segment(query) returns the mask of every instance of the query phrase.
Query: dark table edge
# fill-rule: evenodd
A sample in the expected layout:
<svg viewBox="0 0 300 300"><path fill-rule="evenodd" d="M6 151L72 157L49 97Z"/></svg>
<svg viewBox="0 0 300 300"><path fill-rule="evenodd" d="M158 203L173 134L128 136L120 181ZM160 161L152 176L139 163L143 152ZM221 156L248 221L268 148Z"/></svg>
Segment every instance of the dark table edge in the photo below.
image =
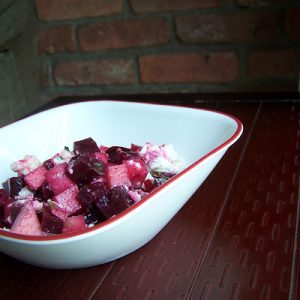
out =
<svg viewBox="0 0 300 300"><path fill-rule="evenodd" d="M108 95L78 96L63 96L57 97L42 105L30 113L30 115L48 109L56 107L61 105L74 103L83 101L100 100L122 100L126 101L149 102L156 103L173 104L187 106L198 104L204 102L255 102L262 101L266 102L283 101L300 101L300 92L263 92L259 93L254 93L179 93L161 94L157 93L153 94L130 94Z"/></svg>

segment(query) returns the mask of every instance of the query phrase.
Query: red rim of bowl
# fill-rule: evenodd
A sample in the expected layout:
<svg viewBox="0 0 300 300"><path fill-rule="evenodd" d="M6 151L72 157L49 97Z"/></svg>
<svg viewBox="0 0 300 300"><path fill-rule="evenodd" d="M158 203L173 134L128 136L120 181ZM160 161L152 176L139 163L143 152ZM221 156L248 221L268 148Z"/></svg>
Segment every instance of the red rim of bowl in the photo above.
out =
<svg viewBox="0 0 300 300"><path fill-rule="evenodd" d="M210 112L225 116L235 121L237 125L237 129L231 137L223 143L205 155L176 175L170 179L165 183L157 188L137 203L115 216L90 228L85 229L85 230L72 233L64 233L55 235L45 236L37 236L25 235L14 233L4 229L0 229L0 237L3 236L19 240L44 242L51 241L60 241L79 236L83 236L88 233L104 228L127 215L131 212L135 210L146 202L156 194L194 168L222 149L228 147L232 144L239 138L242 133L243 129L243 125L239 119L229 114L205 108L197 108L188 106L174 105L168 104L148 103L150 102L145 103L134 101L110 100L92 100L84 101L85 100L74 103L58 106L62 107L74 105L82 103L91 102L118 102L130 104L148 105L159 106L172 107L187 108L195 110L207 111ZM56 109L59 107L55 107L44 111L44 112ZM37 114L44 113L41 112Z"/></svg>

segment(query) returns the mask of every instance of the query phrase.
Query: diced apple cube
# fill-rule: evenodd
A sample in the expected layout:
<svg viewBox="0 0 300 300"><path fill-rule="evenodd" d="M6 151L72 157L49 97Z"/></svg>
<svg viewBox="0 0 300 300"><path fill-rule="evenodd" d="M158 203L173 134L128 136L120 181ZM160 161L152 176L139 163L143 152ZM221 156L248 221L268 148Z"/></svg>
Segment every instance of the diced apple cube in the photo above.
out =
<svg viewBox="0 0 300 300"><path fill-rule="evenodd" d="M62 177L58 179L54 179L51 184L49 182L50 187L54 194L55 195L59 194L64 191L68 189L74 185L73 181L65 175L62 176Z"/></svg>
<svg viewBox="0 0 300 300"><path fill-rule="evenodd" d="M76 184L68 189L61 193L53 197L53 201L61 208L66 211L69 215L73 214L77 212L81 209L81 206L79 202L76 198L77 195L79 191L79 190Z"/></svg>
<svg viewBox="0 0 300 300"><path fill-rule="evenodd" d="M65 222L62 233L69 233L81 231L87 228L87 226L85 222L84 217L83 215L80 215L76 216L68 217Z"/></svg>
<svg viewBox="0 0 300 300"><path fill-rule="evenodd" d="M131 183L128 176L127 168L125 164L120 164L122 165L114 165L108 166L107 171L106 178L107 176L107 182L110 189L116 186L122 185L131 186Z"/></svg>
<svg viewBox="0 0 300 300"><path fill-rule="evenodd" d="M48 170L45 174L46 179L54 195L57 195L68 189L74 185L76 184L67 176L65 174L67 166L67 163L62 163L56 165L52 168Z"/></svg>
<svg viewBox="0 0 300 300"><path fill-rule="evenodd" d="M33 190L37 190L38 188L42 186L42 185L45 180L45 174L47 171L45 167L44 166L40 166L38 167L26 175L24 179L29 188Z"/></svg>
<svg viewBox="0 0 300 300"><path fill-rule="evenodd" d="M41 226L37 215L35 210L30 202L23 206L21 210L13 224L11 228L11 232L27 235L40 236L42 235Z"/></svg>

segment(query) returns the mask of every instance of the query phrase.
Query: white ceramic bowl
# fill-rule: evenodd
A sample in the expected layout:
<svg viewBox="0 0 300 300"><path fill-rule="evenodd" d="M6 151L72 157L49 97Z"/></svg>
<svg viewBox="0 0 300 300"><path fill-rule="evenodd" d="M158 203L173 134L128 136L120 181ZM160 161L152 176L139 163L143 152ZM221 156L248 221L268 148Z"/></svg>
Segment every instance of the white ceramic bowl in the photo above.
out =
<svg viewBox="0 0 300 300"><path fill-rule="evenodd" d="M72 147L74 141L88 137L94 138L98 144L130 146L130 143L141 144L150 141L156 144L171 143L186 163L186 169L138 203L117 216L81 233L59 235L48 237L37 237L18 235L0 229L0 251L17 259L34 265L52 268L76 268L96 265L111 261L123 256L141 247L155 236L171 219L189 199L213 169L229 147L238 139L242 132L242 123L232 116L212 111L175 106L135 103L116 101L91 101L63 106L40 113L0 129L0 183L4 182L8 178L14 175L9 167L10 163L23 157L27 154L35 154L42 160L46 159L61 150L65 145Z"/></svg>

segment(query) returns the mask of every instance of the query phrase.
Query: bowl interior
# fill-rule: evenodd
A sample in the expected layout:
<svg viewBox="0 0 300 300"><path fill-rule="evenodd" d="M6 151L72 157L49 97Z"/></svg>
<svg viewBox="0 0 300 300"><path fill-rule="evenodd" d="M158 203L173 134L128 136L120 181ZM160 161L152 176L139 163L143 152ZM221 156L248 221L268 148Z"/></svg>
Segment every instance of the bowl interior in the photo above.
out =
<svg viewBox="0 0 300 300"><path fill-rule="evenodd" d="M110 146L115 145L130 146L130 143L141 144L149 141L158 144L169 143L173 144L177 152L181 155L188 166L226 142L233 137L238 138L238 132L241 126L237 120L224 114L205 110L163 105L158 105L112 101L90 101L63 106L43 112L0 129L0 182L5 181L8 177L15 176L8 166L13 162L22 158L27 154L34 154L42 161L61 151L65 145L73 148L73 142L84 138L91 137L100 145Z"/></svg>

